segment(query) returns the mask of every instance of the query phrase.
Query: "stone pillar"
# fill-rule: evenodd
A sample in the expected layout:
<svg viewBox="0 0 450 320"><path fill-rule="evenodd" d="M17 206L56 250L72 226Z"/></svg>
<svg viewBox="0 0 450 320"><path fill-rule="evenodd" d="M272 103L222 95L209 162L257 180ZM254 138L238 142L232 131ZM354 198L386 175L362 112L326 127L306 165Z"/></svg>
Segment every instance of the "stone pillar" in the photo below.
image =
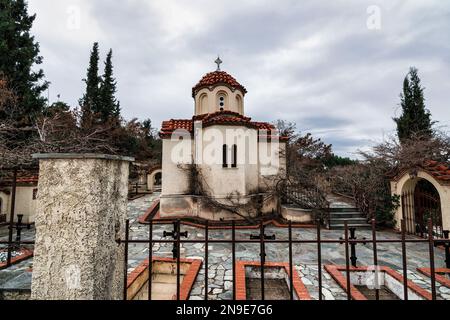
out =
<svg viewBox="0 0 450 320"><path fill-rule="evenodd" d="M36 235L32 279L31 299L86 300L104 300L121 299L123 294L124 258L124 245L118 245L115 239L124 238L125 224L127 216L127 203L129 163L135 159L125 157L96 154L35 154L34 158L39 159L40 165L38 191L37 215L35 223Z"/></svg>

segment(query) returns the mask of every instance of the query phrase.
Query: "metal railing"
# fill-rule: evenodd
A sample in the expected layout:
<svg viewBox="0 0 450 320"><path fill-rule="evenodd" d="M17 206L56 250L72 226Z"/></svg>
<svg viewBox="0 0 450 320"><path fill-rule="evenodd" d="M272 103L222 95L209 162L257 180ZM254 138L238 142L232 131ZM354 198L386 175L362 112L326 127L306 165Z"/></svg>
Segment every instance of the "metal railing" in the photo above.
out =
<svg viewBox="0 0 450 320"><path fill-rule="evenodd" d="M124 280L124 300L127 298L128 244L148 244L148 272L149 276L148 299L151 300L153 266L152 262L153 254L153 244L173 244L173 258L176 263L176 282L177 286L176 299L180 301L180 245L185 244L196 244L201 243L205 245L204 258L203 262L205 271L204 282L204 299L208 301L208 291L209 244L231 244L232 267L233 279L232 299L236 300L236 244L259 244L261 276L261 299L265 299L264 285L265 281L264 269L266 265L265 252L265 245L273 243L287 244L289 259L289 291L290 300L294 299L293 273L294 263L298 262L293 260L293 244L316 244L316 249L318 276L318 299L322 301L323 283L322 244L343 244L345 248L345 254L346 290L348 300L352 300L350 274L352 267L356 267L356 256L355 245L368 243L372 244L373 266L379 267L377 244L397 243L401 246L403 277L403 299L408 301L408 276L407 251L406 244L417 244L421 243L428 244L429 262L431 286L431 299L435 301L437 297L436 286L435 256L434 247L444 245L446 253L447 267L450 267L449 251L450 239L434 239L432 228L428 228L429 233L427 238L415 238L407 239L406 226L405 221L401 221L401 239L377 239L376 221L372 220L372 239L357 239L354 235L354 230L345 222L343 238L335 239L323 239L320 223L316 223L316 239L299 239L293 238L292 233L294 227L290 221L288 225L288 240L282 240L265 234L265 227L262 221L259 227L259 235L254 235L247 239L236 239L236 223L231 221L231 239L210 239L209 234L210 226L208 222L204 222L204 239L181 239L188 236L180 230L181 220L175 220L174 225L174 231L163 235L172 237L172 239L153 239L153 230L154 222L150 221L148 225L149 237L145 239L129 239L129 223L127 219L125 239L117 240L125 245ZM379 283L379 275L375 271L375 284ZM376 285L376 299L379 299L379 289ZM434 225L430 219L429 226Z"/></svg>

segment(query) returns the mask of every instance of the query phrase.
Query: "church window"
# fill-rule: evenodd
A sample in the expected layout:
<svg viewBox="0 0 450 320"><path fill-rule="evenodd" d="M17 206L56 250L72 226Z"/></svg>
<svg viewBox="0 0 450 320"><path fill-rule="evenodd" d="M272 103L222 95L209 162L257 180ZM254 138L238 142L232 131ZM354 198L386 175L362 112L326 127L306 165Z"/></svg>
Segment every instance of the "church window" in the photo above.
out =
<svg viewBox="0 0 450 320"><path fill-rule="evenodd" d="M237 146L235 143L232 148L232 168L236 168L237 166Z"/></svg>
<svg viewBox="0 0 450 320"><path fill-rule="evenodd" d="M223 162L222 164L223 168L227 168L228 167L227 158L227 151L228 147L225 143L223 146L223 153L222 151L223 158Z"/></svg>
<svg viewBox="0 0 450 320"><path fill-rule="evenodd" d="M225 93L221 92L222 93L219 93L217 97L218 97L217 103L218 105L218 107L222 112L225 108L226 103L227 105L227 97Z"/></svg>

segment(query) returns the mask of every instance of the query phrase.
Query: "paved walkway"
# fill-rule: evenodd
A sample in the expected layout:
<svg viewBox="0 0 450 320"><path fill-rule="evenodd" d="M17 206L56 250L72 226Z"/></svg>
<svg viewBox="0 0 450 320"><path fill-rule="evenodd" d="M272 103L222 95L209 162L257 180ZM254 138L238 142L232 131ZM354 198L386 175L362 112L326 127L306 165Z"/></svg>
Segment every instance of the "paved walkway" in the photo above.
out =
<svg viewBox="0 0 450 320"><path fill-rule="evenodd" d="M214 244L209 245L209 287L208 294L210 299L232 299L232 271L231 244ZM318 299L318 290L317 246L313 244L293 244L293 261L303 281L313 298ZM423 288L429 289L429 279L417 273L416 267L429 267L428 244L407 244L408 266L409 278ZM31 272L27 271L32 265L32 258L0 272L0 288L31 288ZM148 239L148 226L139 224L138 219L159 195L153 194L129 202L130 236L135 239ZM397 244L378 244L378 256L379 264L390 267L401 272L401 246ZM322 244L322 264L330 264L345 265L345 250L344 245L336 244ZM323 272L323 294L325 299L334 299L339 300L348 298L344 292L324 270ZM272 243L266 245L267 261L282 262L289 261L287 244ZM148 257L148 246L144 244L130 244L129 251L129 272L135 268L141 262ZM259 244L236 244L236 259L251 261L259 261ZM204 259L204 244L190 244L182 244L182 257ZM370 243L363 245L357 245L358 264L371 265L373 261L372 247ZM191 299L203 299L204 291L204 268L202 268L191 293ZM316 239L316 229L301 228L293 230L293 239ZM155 244L153 248L153 255L171 257L172 244ZM204 239L204 230L189 226L182 226L180 231L188 231L190 239ZM265 234L275 234L277 239L288 239L287 229L268 226ZM231 239L231 230L210 230L210 239ZM171 231L172 225L155 225L153 231L154 239L162 239L163 230ZM342 236L342 231L332 230L323 230L321 239L337 239ZM236 239L249 239L251 234L258 234L260 230L236 230ZM380 239L399 239L399 235L392 232L378 232L376 236ZM437 284L439 298L450 299L450 290ZM444 267L444 256L442 250L436 250L436 267ZM358 231L357 238L371 238L371 231ZM0 231L0 237L4 239L5 233L2 227ZM27 236L32 236L34 231L26 231Z"/></svg>

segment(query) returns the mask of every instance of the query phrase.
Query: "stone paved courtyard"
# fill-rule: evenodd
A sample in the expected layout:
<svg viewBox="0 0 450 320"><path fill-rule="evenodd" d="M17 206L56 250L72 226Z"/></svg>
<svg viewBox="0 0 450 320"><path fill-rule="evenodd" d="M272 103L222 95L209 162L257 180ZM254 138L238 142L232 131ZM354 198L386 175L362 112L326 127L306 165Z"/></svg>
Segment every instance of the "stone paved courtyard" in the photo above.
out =
<svg viewBox="0 0 450 320"><path fill-rule="evenodd" d="M221 244L215 243L209 245L209 286L208 294L210 299L232 299L232 257L231 244ZM293 244L293 261L298 272L311 295L314 299L318 299L318 273L316 244ZM430 280L416 271L417 267L429 267L428 243L413 244L409 243L407 247L409 279L425 289L429 290ZM31 284L31 274L32 258L4 270L0 270L0 288L30 289ZM148 225L138 224L138 218L148 209L150 205L159 195L153 194L129 202L130 236L134 239L148 239ZM378 259L380 264L401 272L401 244L378 244ZM345 265L345 250L344 245L336 244L322 244L322 264L328 264ZM347 295L337 284L326 271L323 271L323 297L328 300L342 300L347 299ZM148 246L144 244L129 244L129 273L144 260L148 258ZM267 261L280 262L289 262L287 243L266 244ZM236 244L236 259L251 261L259 261L259 244ZM204 244L182 244L182 257L204 259ZM358 264L369 265L373 264L372 245L368 243L364 245L357 245ZM190 299L199 300L204 298L204 268L202 268L192 290ZM316 230L308 228L293 229L293 239L316 239ZM154 244L153 251L154 256L172 257L172 244ZM188 231L190 239L204 239L204 229L183 225L180 231ZM277 239L288 239L287 229L268 226L265 234L275 234ZM210 239L231 239L231 230L210 230ZM172 231L172 225L155 225L153 231L154 239L163 239L163 231ZM450 290L436 282L438 299L450 299ZM337 239L342 236L342 231L322 230L322 239ZM258 234L260 230L236 230L236 239L249 239L251 234ZM399 239L399 235L386 231L377 232L378 239ZM444 254L442 250L436 249L436 267L444 267ZM371 239L371 231L362 231L357 231L357 237ZM25 230L24 235L25 239L33 238L34 230ZM3 227L0 231L0 237L5 240L7 236L7 228Z"/></svg>

